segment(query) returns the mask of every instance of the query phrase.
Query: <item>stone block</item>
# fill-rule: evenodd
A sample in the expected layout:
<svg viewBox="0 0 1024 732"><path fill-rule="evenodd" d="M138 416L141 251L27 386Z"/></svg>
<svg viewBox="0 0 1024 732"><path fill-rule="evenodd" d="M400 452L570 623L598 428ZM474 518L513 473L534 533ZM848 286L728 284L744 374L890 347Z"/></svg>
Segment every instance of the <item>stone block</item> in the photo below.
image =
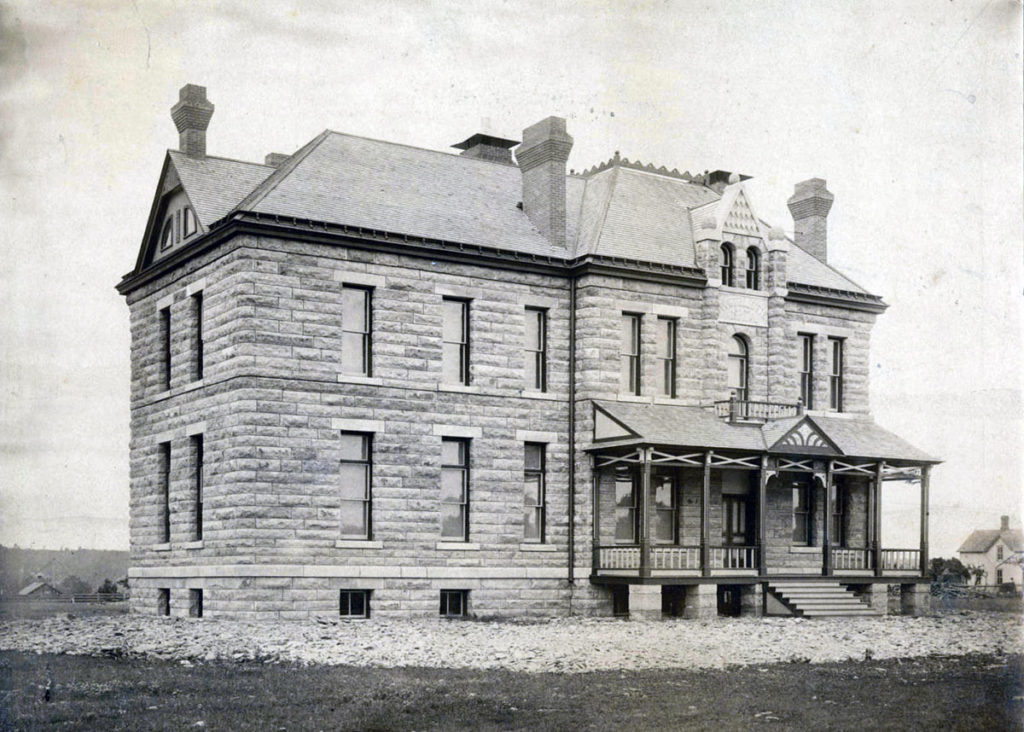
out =
<svg viewBox="0 0 1024 732"><path fill-rule="evenodd" d="M690 585L685 588L684 607L683 618L695 620L714 620L717 616L717 586L712 584L701 584L697 585Z"/></svg>

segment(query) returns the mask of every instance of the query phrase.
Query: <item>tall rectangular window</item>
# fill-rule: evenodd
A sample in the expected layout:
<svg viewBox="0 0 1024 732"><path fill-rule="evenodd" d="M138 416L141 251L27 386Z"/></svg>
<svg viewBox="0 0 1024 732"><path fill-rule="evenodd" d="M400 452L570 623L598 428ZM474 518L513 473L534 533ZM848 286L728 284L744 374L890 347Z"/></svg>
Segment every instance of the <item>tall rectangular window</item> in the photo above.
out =
<svg viewBox="0 0 1024 732"><path fill-rule="evenodd" d="M442 374L444 383L466 385L470 384L469 359L469 301L456 299L444 298L443 302L442 353Z"/></svg>
<svg viewBox="0 0 1024 732"><path fill-rule="evenodd" d="M829 338L831 353L831 372L829 382L830 390L830 409L834 411L843 411L843 400L844 340L839 338Z"/></svg>
<svg viewBox="0 0 1024 732"><path fill-rule="evenodd" d="M170 616L170 588L159 588L157 591L157 614L161 616Z"/></svg>
<svg viewBox="0 0 1024 732"><path fill-rule="evenodd" d="M526 372L526 389L536 391L546 392L547 319L547 311L543 309L527 307L525 312L526 316L525 350Z"/></svg>
<svg viewBox="0 0 1024 732"><path fill-rule="evenodd" d="M641 389L640 354L641 332L641 314L622 313L621 322L620 357L621 374L620 389L623 393L640 395Z"/></svg>
<svg viewBox="0 0 1024 732"><path fill-rule="evenodd" d="M168 441L160 444L160 520L160 530L159 539L160 543L166 543L170 541L171 533L170 490L171 445Z"/></svg>
<svg viewBox="0 0 1024 732"><path fill-rule="evenodd" d="M657 469L652 471L650 493L650 502L654 508L652 532L652 542L659 544L672 544L676 542L677 531L676 474L674 470Z"/></svg>
<svg viewBox="0 0 1024 732"><path fill-rule="evenodd" d="M636 543L637 535L637 495L633 470L627 467L616 469L614 474L615 506L615 543Z"/></svg>
<svg viewBox="0 0 1024 732"><path fill-rule="evenodd" d="M160 310L161 330L161 346L162 384L164 389L170 389L171 379L171 318L170 307Z"/></svg>
<svg viewBox="0 0 1024 732"><path fill-rule="evenodd" d="M349 374L368 376L372 375L371 343L372 331L372 289L347 285L343 285L342 293L342 372Z"/></svg>
<svg viewBox="0 0 1024 732"><path fill-rule="evenodd" d="M469 533L469 440L458 438L442 438L441 490L440 498L441 518L441 534L443 538L468 542Z"/></svg>
<svg viewBox="0 0 1024 732"><path fill-rule="evenodd" d="M659 372L658 391L661 395L674 398L676 394L676 374L677 320L673 318L658 318L657 325L657 341Z"/></svg>
<svg viewBox="0 0 1024 732"><path fill-rule="evenodd" d="M811 517L809 487L805 484L794 484L792 490L792 514L793 518L792 525L792 543L798 545L810 545L810 523Z"/></svg>
<svg viewBox="0 0 1024 732"><path fill-rule="evenodd" d="M372 435L368 433L342 432L341 437L340 484L340 537L348 539L372 539L372 505L371 501L372 469Z"/></svg>
<svg viewBox="0 0 1024 732"><path fill-rule="evenodd" d="M204 468L204 442L202 433L191 437L194 459L194 527L193 540L198 541L203 539Z"/></svg>
<svg viewBox="0 0 1024 732"><path fill-rule="evenodd" d="M202 618L203 616L203 589L189 589L189 617Z"/></svg>
<svg viewBox="0 0 1024 732"><path fill-rule="evenodd" d="M195 380L203 380L204 350L203 323L203 294L201 291L196 293L192 297L195 329L194 338L195 342L194 359L194 368Z"/></svg>
<svg viewBox="0 0 1024 732"><path fill-rule="evenodd" d="M801 351L800 374L800 399L806 409L813 409L814 405L813 397L814 387L813 354L814 334L799 333Z"/></svg>
<svg viewBox="0 0 1024 732"><path fill-rule="evenodd" d="M837 547L844 547L846 544L846 538L844 530L845 526L845 522L843 517L846 500L844 486L838 484L833 486L833 498L831 510L831 519L829 540L832 546Z"/></svg>
<svg viewBox="0 0 1024 732"><path fill-rule="evenodd" d="M524 474L524 541L542 543L545 539L545 481L546 477L545 452L546 446L542 443L534 443L526 442L525 447Z"/></svg>

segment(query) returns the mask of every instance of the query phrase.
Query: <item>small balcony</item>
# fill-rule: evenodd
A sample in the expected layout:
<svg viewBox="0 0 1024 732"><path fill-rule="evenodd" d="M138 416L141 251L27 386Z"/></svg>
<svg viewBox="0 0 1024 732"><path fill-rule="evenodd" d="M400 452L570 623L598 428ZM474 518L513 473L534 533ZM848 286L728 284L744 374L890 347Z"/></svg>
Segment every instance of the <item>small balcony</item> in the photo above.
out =
<svg viewBox="0 0 1024 732"><path fill-rule="evenodd" d="M800 403L793 404L741 399L733 397L727 400L714 401L714 406L717 416L726 420L731 423L743 422L750 423L761 423L773 420L802 415L805 407Z"/></svg>

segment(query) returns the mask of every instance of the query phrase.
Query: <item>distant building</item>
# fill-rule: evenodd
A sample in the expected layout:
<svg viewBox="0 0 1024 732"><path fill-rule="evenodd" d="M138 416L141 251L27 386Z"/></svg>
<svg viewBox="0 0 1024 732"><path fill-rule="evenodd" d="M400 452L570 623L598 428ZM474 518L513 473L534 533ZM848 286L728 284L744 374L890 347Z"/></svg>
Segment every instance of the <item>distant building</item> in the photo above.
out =
<svg viewBox="0 0 1024 732"><path fill-rule="evenodd" d="M889 584L901 584L905 610L918 613L927 606L929 456L876 424L869 415L870 330L887 305L830 265L825 221L834 199L821 178L798 182L788 203L796 232L792 239L759 218L741 174L720 170L694 175L614 156L588 171L565 170L573 141L562 118L550 117L524 129L521 142L478 133L455 145L458 155L326 131L294 153L249 163L206 154L206 129L214 110L203 87L187 85L172 110L181 148L166 154L135 268L117 286L128 302L131 326L131 603L137 612L268 618L383 615L676 614L698 619L724 613L861 614L883 610ZM880 531L883 497L903 491L921 496L920 540L913 548L886 545Z"/></svg>
<svg viewBox="0 0 1024 732"><path fill-rule="evenodd" d="M18 594L20 599L41 599L49 597L59 597L62 593L56 588L44 581L34 581L20 590Z"/></svg>
<svg viewBox="0 0 1024 732"><path fill-rule="evenodd" d="M1012 582L1019 588L1022 584L1022 552L1024 552L1024 541L1021 529L1009 529L1009 516L1002 516L1000 528L996 530L983 529L973 531L958 550L960 561L967 566L982 567L986 572L984 583L997 584Z"/></svg>

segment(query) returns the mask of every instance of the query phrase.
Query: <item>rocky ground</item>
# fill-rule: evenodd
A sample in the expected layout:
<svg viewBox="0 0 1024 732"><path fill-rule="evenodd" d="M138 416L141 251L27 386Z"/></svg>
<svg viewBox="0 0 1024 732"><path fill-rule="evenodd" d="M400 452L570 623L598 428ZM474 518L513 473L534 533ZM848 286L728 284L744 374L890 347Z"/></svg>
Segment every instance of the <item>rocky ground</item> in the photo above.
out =
<svg viewBox="0 0 1024 732"><path fill-rule="evenodd" d="M360 666L495 669L532 672L576 672L681 668L710 668L778 662L819 662L983 653L1024 653L1021 619L1016 614L965 612L923 618L899 617L805 620L788 618L720 619L709 623L675 619L650 624L609 619L557 619L544 622L488 622L425 620L250 622L141 616L83 617L64 615L51 618L0 620L0 650L177 660L185 664L221 660Z"/></svg>

